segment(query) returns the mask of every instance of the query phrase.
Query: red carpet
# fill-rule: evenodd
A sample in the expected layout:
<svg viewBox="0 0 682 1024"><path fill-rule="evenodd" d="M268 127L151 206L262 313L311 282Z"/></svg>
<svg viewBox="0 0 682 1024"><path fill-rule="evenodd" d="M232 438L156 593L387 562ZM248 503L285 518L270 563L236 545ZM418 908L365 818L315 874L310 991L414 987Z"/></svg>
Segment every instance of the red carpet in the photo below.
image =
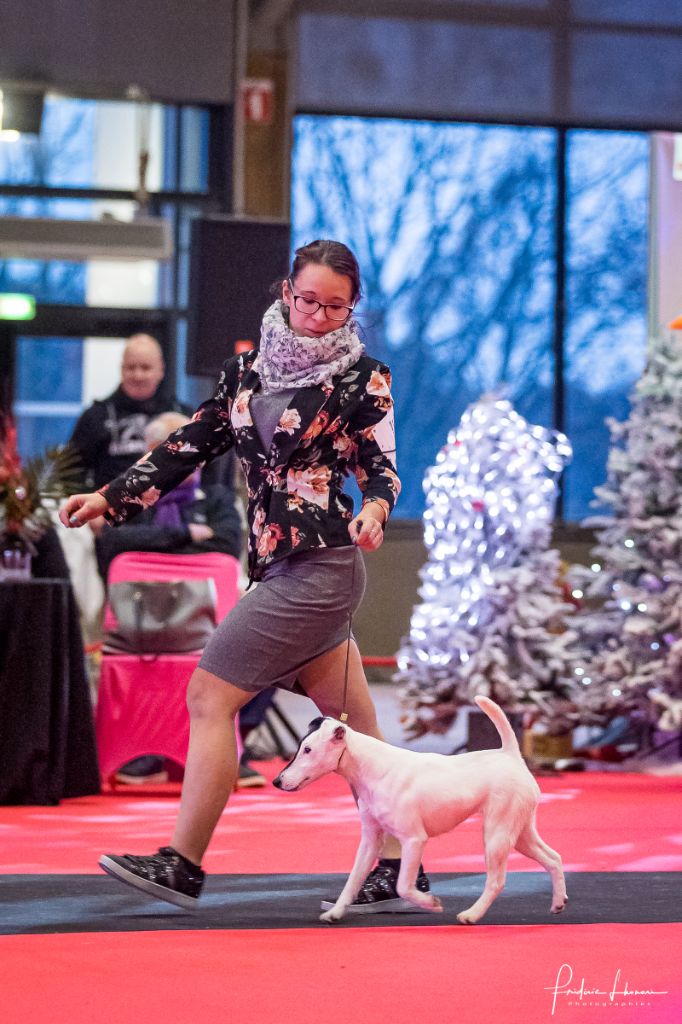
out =
<svg viewBox="0 0 682 1024"><path fill-rule="evenodd" d="M336 928L325 931L139 933L11 937L0 940L0 975L4 1018L9 1024L75 1024L82 1021L117 1024L159 1020L166 1024L366 1024L542 1024L678 1024L682 1019L682 985L679 962L682 926L596 926L554 929L561 945L547 941L548 930L540 928L473 928L368 930L348 932ZM562 963L572 970L576 989L584 977L585 993L582 998L559 994L552 1015L553 991ZM666 990L664 994L608 998L620 969L618 988ZM587 994L587 990L602 989L604 996Z"/></svg>

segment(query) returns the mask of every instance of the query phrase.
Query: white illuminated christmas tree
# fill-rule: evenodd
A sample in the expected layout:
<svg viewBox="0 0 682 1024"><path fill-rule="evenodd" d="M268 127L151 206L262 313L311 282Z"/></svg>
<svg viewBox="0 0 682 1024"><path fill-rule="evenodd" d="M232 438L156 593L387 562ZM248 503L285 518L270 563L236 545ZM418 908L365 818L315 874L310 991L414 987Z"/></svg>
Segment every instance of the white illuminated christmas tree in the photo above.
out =
<svg viewBox="0 0 682 1024"><path fill-rule="evenodd" d="M562 591L559 553L549 548L559 475L572 454L566 436L528 423L505 401L487 398L468 408L423 481L427 497L424 525L429 558L421 573L420 603L413 611L409 634L397 656L404 729L413 739L428 732L443 733L450 727L460 706L471 704L476 694L488 695L508 709L531 706L551 731L561 732L573 724L571 697L577 685L575 634L566 628L565 619L575 610Z"/></svg>
<svg viewBox="0 0 682 1024"><path fill-rule="evenodd" d="M593 517L585 523L598 529L591 570L573 567L571 581L585 592L586 608L574 621L581 643L591 654L576 670L582 681L582 720L604 723L617 714L636 712L663 729L682 729L682 330L666 332L651 342L648 366L636 386L629 419L624 423L608 421L612 437L606 484L594 490L601 504L610 507L610 516Z"/></svg>

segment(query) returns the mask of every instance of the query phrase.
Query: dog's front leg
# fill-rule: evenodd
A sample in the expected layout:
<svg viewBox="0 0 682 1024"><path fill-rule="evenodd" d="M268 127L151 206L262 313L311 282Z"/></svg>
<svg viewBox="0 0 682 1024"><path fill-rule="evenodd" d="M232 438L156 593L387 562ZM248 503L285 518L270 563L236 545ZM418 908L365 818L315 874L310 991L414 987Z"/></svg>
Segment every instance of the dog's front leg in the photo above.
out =
<svg viewBox="0 0 682 1024"><path fill-rule="evenodd" d="M402 849L401 864L397 884L398 895L422 909L434 912L442 912L442 904L439 898L430 893L422 893L415 887L423 850L426 844L426 837L402 840Z"/></svg>
<svg viewBox="0 0 682 1024"><path fill-rule="evenodd" d="M365 878L369 872L378 856L384 836L382 829L374 819L363 816L361 838L353 867L345 885L334 906L328 911L320 915L320 920L329 923L333 923L340 920L345 913L346 909L355 899Z"/></svg>

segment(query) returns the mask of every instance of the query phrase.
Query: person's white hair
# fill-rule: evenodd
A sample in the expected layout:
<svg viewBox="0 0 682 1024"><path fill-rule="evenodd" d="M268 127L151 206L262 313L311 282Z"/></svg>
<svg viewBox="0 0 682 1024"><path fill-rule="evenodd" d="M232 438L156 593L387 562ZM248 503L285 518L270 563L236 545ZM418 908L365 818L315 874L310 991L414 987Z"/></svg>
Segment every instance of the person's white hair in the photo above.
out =
<svg viewBox="0 0 682 1024"><path fill-rule="evenodd" d="M145 443L151 448L157 445L166 439L168 435L189 422L190 418L182 413L170 411L161 414L149 422L145 429Z"/></svg>

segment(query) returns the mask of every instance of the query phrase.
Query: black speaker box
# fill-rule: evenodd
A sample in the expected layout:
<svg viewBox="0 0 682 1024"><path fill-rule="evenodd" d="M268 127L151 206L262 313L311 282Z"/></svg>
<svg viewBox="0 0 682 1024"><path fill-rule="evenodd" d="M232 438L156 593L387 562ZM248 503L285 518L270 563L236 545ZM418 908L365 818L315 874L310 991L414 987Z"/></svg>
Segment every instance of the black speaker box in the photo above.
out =
<svg viewBox="0 0 682 1024"><path fill-rule="evenodd" d="M204 376L216 376L225 360L234 353L235 341L251 340L257 347L263 313L273 300L270 291L272 284L288 276L290 256L290 225L283 222L237 219L225 215L194 219L191 226L189 312L186 373Z"/></svg>
<svg viewBox="0 0 682 1024"><path fill-rule="evenodd" d="M493 723L485 713L475 708L468 710L467 725L467 736L466 747L467 751L472 751L501 748L501 743L499 734ZM523 736L523 714L518 712L505 712L520 744Z"/></svg>

